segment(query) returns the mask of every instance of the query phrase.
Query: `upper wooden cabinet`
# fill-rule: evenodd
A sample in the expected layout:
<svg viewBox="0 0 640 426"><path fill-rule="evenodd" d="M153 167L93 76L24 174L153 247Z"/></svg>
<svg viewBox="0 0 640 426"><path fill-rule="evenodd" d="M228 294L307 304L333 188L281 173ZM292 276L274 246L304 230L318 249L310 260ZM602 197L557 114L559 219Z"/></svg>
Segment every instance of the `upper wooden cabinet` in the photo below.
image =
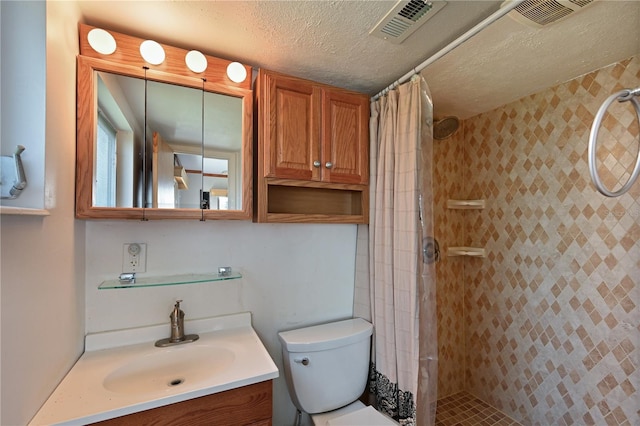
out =
<svg viewBox="0 0 640 426"><path fill-rule="evenodd" d="M262 142L268 159L268 165L265 176L336 183L366 184L368 180L368 142L369 97L364 95L266 71L261 71L261 82L265 88L264 114L260 124L264 126L264 138Z"/></svg>
<svg viewBox="0 0 640 426"><path fill-rule="evenodd" d="M369 138L368 130L369 114L369 96L269 71L260 70L255 92L258 112L257 174L256 178L257 194L254 219L259 222L317 222L364 223L368 222Z"/></svg>

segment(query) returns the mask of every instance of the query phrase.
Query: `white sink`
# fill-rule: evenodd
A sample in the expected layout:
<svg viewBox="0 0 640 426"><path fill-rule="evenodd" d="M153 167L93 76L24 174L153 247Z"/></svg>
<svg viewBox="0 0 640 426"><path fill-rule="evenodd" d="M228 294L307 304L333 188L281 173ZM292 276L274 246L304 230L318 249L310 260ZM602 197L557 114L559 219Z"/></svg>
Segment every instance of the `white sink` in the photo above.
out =
<svg viewBox="0 0 640 426"><path fill-rule="evenodd" d="M200 336L197 341L158 349L154 344L156 340L167 337L169 330L168 324L88 335L85 340L85 352L31 421L30 425L84 425L265 381L278 377L278 370L259 338L251 326L251 314L243 313L185 322L185 330Z"/></svg>
<svg viewBox="0 0 640 426"><path fill-rule="evenodd" d="M113 392L129 394L141 394L162 391L169 391L178 386L195 384L207 380L226 369L233 363L235 356L233 352L225 348L213 346L199 346L187 344L170 347L129 360L118 366L104 378L103 385L105 389Z"/></svg>

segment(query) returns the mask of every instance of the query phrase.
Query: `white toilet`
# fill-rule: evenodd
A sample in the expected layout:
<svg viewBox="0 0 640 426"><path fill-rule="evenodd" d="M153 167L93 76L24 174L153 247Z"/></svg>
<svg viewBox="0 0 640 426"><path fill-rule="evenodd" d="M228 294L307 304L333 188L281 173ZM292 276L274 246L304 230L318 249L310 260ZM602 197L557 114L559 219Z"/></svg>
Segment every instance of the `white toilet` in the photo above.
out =
<svg viewBox="0 0 640 426"><path fill-rule="evenodd" d="M286 381L294 405L301 411L309 414L315 426L368 426L399 425L394 420L357 400L365 389L369 370L370 338L374 327L368 322L359 318L335 322L288 331L279 333L283 355Z"/></svg>

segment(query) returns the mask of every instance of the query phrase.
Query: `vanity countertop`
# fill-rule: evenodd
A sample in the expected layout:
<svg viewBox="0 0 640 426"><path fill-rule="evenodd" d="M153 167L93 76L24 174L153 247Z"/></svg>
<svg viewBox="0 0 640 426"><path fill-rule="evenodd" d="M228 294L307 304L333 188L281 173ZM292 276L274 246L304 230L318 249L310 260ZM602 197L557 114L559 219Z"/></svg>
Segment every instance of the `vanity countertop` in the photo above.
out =
<svg viewBox="0 0 640 426"><path fill-rule="evenodd" d="M199 334L200 338L195 342L163 348L155 347L154 341L168 336L168 324L86 335L85 351L32 420L30 425L84 425L261 382L278 377L278 369L251 325L251 314L247 312L225 316L185 321L185 332ZM199 363L206 363L205 369Z"/></svg>

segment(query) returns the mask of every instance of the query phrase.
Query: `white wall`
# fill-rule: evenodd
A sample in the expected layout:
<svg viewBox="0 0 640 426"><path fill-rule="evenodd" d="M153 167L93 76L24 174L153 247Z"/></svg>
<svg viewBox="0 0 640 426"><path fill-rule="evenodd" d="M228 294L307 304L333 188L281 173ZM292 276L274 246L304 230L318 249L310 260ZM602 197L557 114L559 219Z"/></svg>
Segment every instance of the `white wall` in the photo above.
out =
<svg viewBox="0 0 640 426"><path fill-rule="evenodd" d="M46 165L42 167L46 180L43 197L51 215L46 217L10 216L5 215L1 217L1 349L2 354L1 377L2 395L0 425L23 425L29 421L82 352L84 325L84 224L74 221L75 104L75 57L78 47L76 23L79 17L75 4L67 2L48 2L45 10L45 2L17 2L11 6L27 6L33 15L24 29L43 29L47 18L46 47L47 56L46 105ZM7 10L8 2L2 2L3 28ZM21 38L11 37L12 42L18 42ZM28 123L38 118L29 116ZM5 111L3 104L3 124Z"/></svg>
<svg viewBox="0 0 640 426"><path fill-rule="evenodd" d="M274 425L293 424L295 410L289 398L282 368L281 347L276 335L278 331L352 316L354 284L356 225L266 224L226 221L172 221L142 222L92 221L87 223L86 238L86 330L92 332L162 323L168 324L170 311L176 299L182 298L186 319L220 315L251 310L254 327L281 371L274 383ZM243 272L243 279L209 283L136 289L98 290L98 285L104 280L117 278L122 269L122 245L127 242L142 242L147 244L147 276L216 271L218 266L230 266Z"/></svg>

